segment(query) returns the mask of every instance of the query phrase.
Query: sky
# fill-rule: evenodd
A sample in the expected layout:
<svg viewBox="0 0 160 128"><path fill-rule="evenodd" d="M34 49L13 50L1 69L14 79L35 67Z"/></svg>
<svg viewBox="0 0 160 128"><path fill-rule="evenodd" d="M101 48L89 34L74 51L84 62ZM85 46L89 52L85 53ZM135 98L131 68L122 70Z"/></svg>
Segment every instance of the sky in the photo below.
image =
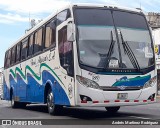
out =
<svg viewBox="0 0 160 128"><path fill-rule="evenodd" d="M155 12L160 13L160 1L158 0L0 0L0 67L3 67L5 51L17 40L22 36L25 34L25 30L29 29L30 25L29 21L32 19L36 19L36 21L43 19L60 8L70 3L94 3L107 4L111 4L128 7L135 8L140 8L140 6L142 10L146 12Z"/></svg>

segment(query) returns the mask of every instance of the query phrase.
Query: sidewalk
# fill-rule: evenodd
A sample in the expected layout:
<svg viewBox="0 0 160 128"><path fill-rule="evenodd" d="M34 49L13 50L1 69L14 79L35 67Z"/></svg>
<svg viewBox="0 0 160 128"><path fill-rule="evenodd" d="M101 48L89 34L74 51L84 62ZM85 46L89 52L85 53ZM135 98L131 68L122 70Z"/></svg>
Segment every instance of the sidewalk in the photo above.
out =
<svg viewBox="0 0 160 128"><path fill-rule="evenodd" d="M157 98L160 98L160 91L159 89L157 96Z"/></svg>

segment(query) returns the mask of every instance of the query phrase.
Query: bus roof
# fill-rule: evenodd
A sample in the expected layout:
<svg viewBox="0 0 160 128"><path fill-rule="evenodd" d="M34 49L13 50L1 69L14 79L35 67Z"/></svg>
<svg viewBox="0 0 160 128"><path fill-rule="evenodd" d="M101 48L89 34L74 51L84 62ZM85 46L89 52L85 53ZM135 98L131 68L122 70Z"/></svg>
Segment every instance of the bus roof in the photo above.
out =
<svg viewBox="0 0 160 128"><path fill-rule="evenodd" d="M21 41L26 37L36 30L41 26L47 22L49 20L55 16L60 12L66 9L71 8L75 6L82 7L102 7L111 8L115 8L123 10L136 12L139 13L143 11L141 10L132 8L120 6L115 5L103 4L98 4L82 3L71 3L73 4L68 4L68 5L60 9L59 9L55 12L50 15L35 26L28 31L20 38L12 45L6 50L9 50L10 49L15 45Z"/></svg>
<svg viewBox="0 0 160 128"><path fill-rule="evenodd" d="M75 4L70 4L70 6L77 6L82 7L80 6L85 7L102 7L115 8L124 10L128 10L136 12L142 12L140 9L132 8L121 6L110 4L95 4L91 3L93 4L87 3L73 3Z"/></svg>

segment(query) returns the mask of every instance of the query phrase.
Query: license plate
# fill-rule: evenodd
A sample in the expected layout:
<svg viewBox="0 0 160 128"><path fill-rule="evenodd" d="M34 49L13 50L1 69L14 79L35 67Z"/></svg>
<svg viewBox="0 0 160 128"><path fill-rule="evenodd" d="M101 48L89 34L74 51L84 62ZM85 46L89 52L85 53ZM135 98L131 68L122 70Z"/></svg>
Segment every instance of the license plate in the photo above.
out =
<svg viewBox="0 0 160 128"><path fill-rule="evenodd" d="M118 99L127 99L128 97L128 93L118 93L117 98Z"/></svg>

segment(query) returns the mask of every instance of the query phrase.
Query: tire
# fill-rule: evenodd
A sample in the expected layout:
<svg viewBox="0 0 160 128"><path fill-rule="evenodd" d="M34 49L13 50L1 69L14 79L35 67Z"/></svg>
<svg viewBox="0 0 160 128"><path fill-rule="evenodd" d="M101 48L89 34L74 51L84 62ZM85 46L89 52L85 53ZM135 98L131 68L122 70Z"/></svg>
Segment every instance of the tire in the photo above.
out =
<svg viewBox="0 0 160 128"><path fill-rule="evenodd" d="M51 115L55 115L60 114L61 110L62 112L63 106L59 105L55 105L54 102L54 95L51 89L48 91L47 97L47 101L48 113Z"/></svg>
<svg viewBox="0 0 160 128"><path fill-rule="evenodd" d="M118 107L105 107L105 109L106 109L108 113L117 113L120 108L120 106L116 106Z"/></svg>
<svg viewBox="0 0 160 128"><path fill-rule="evenodd" d="M18 102L19 106L19 108L25 108L27 104L28 103L22 102Z"/></svg>
<svg viewBox="0 0 160 128"><path fill-rule="evenodd" d="M14 108L18 108L18 106L19 106L17 101L14 100L14 96L12 92L11 97L11 107Z"/></svg>
<svg viewBox="0 0 160 128"><path fill-rule="evenodd" d="M12 92L11 97L11 107L14 108L25 108L27 104L24 102L18 102L14 100L14 96Z"/></svg>

